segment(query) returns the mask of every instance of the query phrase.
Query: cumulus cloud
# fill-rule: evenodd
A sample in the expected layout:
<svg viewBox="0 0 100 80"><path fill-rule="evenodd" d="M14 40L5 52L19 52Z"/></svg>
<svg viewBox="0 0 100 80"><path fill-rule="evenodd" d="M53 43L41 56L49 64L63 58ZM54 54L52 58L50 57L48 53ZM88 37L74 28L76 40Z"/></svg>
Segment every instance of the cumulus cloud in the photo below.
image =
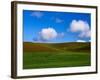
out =
<svg viewBox="0 0 100 80"><path fill-rule="evenodd" d="M48 41L53 39L65 37L63 36L65 35L64 32L58 33L57 32L54 28L48 27L49 28L44 28L40 30L41 31L36 34L38 34L36 38L35 36L33 39L34 42L48 42Z"/></svg>
<svg viewBox="0 0 100 80"><path fill-rule="evenodd" d="M79 37L83 38L82 37L90 38L91 36L91 31L89 29L88 31L84 31L79 34Z"/></svg>
<svg viewBox="0 0 100 80"><path fill-rule="evenodd" d="M53 28L48 27L50 28L45 28L40 31L39 33L42 39L44 40L48 40L56 38L58 34L57 33L55 29Z"/></svg>
<svg viewBox="0 0 100 80"><path fill-rule="evenodd" d="M86 37L91 37L91 30L88 30L86 33Z"/></svg>
<svg viewBox="0 0 100 80"><path fill-rule="evenodd" d="M87 42L84 40L78 40L75 42Z"/></svg>
<svg viewBox="0 0 100 80"><path fill-rule="evenodd" d="M34 12L30 15L32 16L36 16L34 17L41 18L43 15L43 13L39 11L35 11L37 12Z"/></svg>
<svg viewBox="0 0 100 80"><path fill-rule="evenodd" d="M74 20L71 22L70 29L72 32L82 31L86 31L89 30L89 26L87 22L81 20L77 21L78 20Z"/></svg>
<svg viewBox="0 0 100 80"><path fill-rule="evenodd" d="M79 32L81 33L77 36L82 37L87 37L85 38L91 37L91 31L88 23L82 20L78 20L77 22L77 20L73 20L70 25L70 31L73 32Z"/></svg>

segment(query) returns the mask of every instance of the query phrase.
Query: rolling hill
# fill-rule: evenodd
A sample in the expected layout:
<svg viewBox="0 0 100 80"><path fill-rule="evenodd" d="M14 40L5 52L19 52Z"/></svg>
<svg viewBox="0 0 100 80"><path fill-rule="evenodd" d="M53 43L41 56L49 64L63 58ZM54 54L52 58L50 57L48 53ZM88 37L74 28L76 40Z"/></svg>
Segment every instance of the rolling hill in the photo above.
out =
<svg viewBox="0 0 100 80"><path fill-rule="evenodd" d="M91 52L90 47L90 43L81 43L77 42L63 43L36 43L28 42L24 42L23 45L23 69L27 69L40 68L52 68L65 67L69 67L84 66L90 66L91 64L91 55L90 50Z"/></svg>
<svg viewBox="0 0 100 80"><path fill-rule="evenodd" d="M90 43L89 42L85 43L74 42L66 43L36 43L28 42L24 42L23 45L23 51L26 52L40 51L72 51L81 52L79 51L84 52L90 52Z"/></svg>

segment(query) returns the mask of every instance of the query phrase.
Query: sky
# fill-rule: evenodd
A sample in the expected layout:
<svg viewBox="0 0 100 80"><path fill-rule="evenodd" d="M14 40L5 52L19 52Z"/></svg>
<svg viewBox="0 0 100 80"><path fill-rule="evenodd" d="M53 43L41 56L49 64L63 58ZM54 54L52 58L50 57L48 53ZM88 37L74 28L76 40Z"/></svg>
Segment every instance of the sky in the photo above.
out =
<svg viewBox="0 0 100 80"><path fill-rule="evenodd" d="M26 42L32 42L49 43L55 43L72 42L90 42L91 40L91 14L87 13L83 13L67 12L59 12L53 11L55 12L49 11L44 11L28 10L23 10L23 41Z"/></svg>

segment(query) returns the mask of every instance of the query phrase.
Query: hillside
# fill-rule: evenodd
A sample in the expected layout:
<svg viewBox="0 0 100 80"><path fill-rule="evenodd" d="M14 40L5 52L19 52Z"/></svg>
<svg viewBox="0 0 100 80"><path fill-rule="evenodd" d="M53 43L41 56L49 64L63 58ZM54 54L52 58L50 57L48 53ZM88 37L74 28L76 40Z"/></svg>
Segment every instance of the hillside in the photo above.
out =
<svg viewBox="0 0 100 80"><path fill-rule="evenodd" d="M36 43L28 42L24 42L23 45L23 49L25 52L38 51L74 51L78 52L76 51L81 52L79 51L84 52L90 52L90 43L89 42L85 43L78 43L74 42L66 43Z"/></svg>
<svg viewBox="0 0 100 80"><path fill-rule="evenodd" d="M24 45L23 48L23 69L27 69L40 68L52 68L65 67L69 67L84 66L90 66L91 64L91 60L90 47L90 43L76 43L78 42L74 43L76 42L70 43L36 43L28 42L24 42L23 45Z"/></svg>
<svg viewBox="0 0 100 80"><path fill-rule="evenodd" d="M53 48L40 43L36 43L28 42L24 42L23 44L23 48L24 52L28 52L37 51L57 51L57 50Z"/></svg>

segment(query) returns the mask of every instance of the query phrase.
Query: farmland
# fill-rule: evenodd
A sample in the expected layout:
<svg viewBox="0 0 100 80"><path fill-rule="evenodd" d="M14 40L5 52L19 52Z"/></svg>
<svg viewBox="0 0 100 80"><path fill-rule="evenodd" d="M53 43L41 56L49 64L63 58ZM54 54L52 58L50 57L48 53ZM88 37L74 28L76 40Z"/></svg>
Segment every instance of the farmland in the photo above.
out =
<svg viewBox="0 0 100 80"><path fill-rule="evenodd" d="M28 42L24 42L23 45L23 68L26 69L41 68L50 68L65 67L69 67L84 66L89 66L91 65L90 60L90 55L91 57L90 50L90 44L89 42L87 43L72 42L68 43L36 43Z"/></svg>

